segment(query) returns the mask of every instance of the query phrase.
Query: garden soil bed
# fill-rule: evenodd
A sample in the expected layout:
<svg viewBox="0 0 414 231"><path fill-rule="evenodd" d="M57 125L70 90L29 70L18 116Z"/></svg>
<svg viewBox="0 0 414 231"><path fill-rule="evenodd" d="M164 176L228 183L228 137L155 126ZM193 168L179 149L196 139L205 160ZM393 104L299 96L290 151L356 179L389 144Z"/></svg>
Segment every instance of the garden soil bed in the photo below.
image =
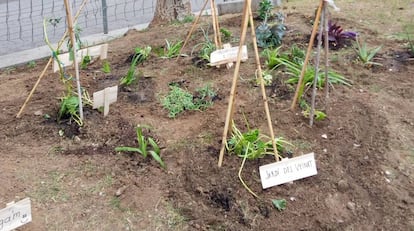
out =
<svg viewBox="0 0 414 231"><path fill-rule="evenodd" d="M391 12L396 27L390 27L374 14L362 20L352 10L356 7L384 12L386 4L368 0L357 7L339 0L342 12L332 12L332 18L344 27L357 31L370 47L383 46L376 59L382 66L365 67L355 61L355 54L349 46L331 52L331 68L352 81L352 87L336 85L331 90L326 119L309 127L300 110L288 111L295 90L280 79L274 86L266 88L275 136L281 136L295 145L291 154L297 156L311 152L315 153L318 175L262 190L258 168L275 160L271 155L246 162L242 175L245 182L260 198L253 197L242 185L237 176L242 159L225 153L223 167L217 166L234 68L230 69L195 65L191 53L194 46L203 41L203 34L198 28L183 52L189 56L163 60L154 54L136 68L142 76L137 85L119 88L118 101L110 106L109 116L104 117L100 111L85 107L85 124L81 128L71 121L55 121L64 89L58 75L48 70L21 117L15 117L47 61L39 60L34 68L24 65L1 70L0 77L0 142L0 207L5 207L8 202L31 197L33 221L18 230L364 230L414 230L414 82L414 62L403 42L386 36L402 31L403 23L399 18L409 17L414 8L406 1L393 5ZM113 70L108 75L102 72L102 61L98 60L81 71L81 84L90 93L118 84L129 68L128 56L138 47L165 45L165 38L172 42L185 38L192 23L159 26L142 31L129 31L125 36L109 43L108 60ZM256 65L251 40L248 35L249 60L241 64L234 111L234 121L243 132L247 130L246 119L250 128L258 128L263 134L268 134L267 122L260 90L254 83ZM167 94L171 83L177 84L191 92L209 83L218 93L210 107L203 111L187 111L171 119L159 100ZM314 11L302 3L286 3L282 10L286 15L287 32L282 46L287 48L294 44L306 50ZM135 128L138 124L151 126L152 130L144 130L144 134L155 138L161 148L161 156L168 167L164 170L151 157L145 158L136 154L115 152L115 146L135 146ZM220 16L220 25L232 31L235 47L240 33L241 15ZM274 199L284 199L288 202L285 210L277 211L270 201ZM322 108L324 104L323 90L317 96L317 107ZM206 29L210 26L209 17L204 17L199 27Z"/></svg>

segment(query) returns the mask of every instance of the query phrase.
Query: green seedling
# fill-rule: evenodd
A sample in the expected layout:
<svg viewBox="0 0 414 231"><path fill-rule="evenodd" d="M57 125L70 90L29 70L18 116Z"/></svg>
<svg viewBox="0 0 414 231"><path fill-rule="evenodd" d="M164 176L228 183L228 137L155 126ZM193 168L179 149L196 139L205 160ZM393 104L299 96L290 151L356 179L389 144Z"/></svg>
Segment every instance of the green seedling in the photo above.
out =
<svg viewBox="0 0 414 231"><path fill-rule="evenodd" d="M161 53L161 58L172 58L176 57L180 55L180 51L182 47L183 43L183 41L181 40L177 42L171 42L166 39L166 45Z"/></svg>
<svg viewBox="0 0 414 231"><path fill-rule="evenodd" d="M79 126L83 126L83 122L80 117L78 113L79 107L79 99L78 97L73 95L69 95L61 98L61 102L60 107L57 118L58 122L65 118L68 118L75 121Z"/></svg>
<svg viewBox="0 0 414 231"><path fill-rule="evenodd" d="M380 50L383 47L381 46L377 47L372 49L368 48L366 43L364 42L361 44L357 39L353 44L353 48L355 52L357 55L359 61L365 66L370 67L373 65L377 65L381 66L383 64L375 62L372 61L375 56Z"/></svg>
<svg viewBox="0 0 414 231"><path fill-rule="evenodd" d="M164 108L169 112L168 116L171 118L176 118L176 116L186 110L204 110L213 104L213 99L216 95L216 92L208 85L197 89L195 96L191 93L177 86L172 85L169 92L166 96L161 99L161 103Z"/></svg>
<svg viewBox="0 0 414 231"><path fill-rule="evenodd" d="M216 46L215 45L211 40L208 35L208 32L202 29L204 40L203 42L198 44L193 47L191 55L192 55L195 50L199 49L198 56L200 58L207 61L210 61L210 56L212 52L216 50Z"/></svg>
<svg viewBox="0 0 414 231"><path fill-rule="evenodd" d="M144 157L144 159L149 155L147 154L151 155L154 160L159 163L161 167L165 169L166 167L165 163L163 161L160 156L160 152L161 150L155 140L151 137L145 137L143 133L143 128L150 128L147 126L137 126L136 129L136 140L138 144L137 147L120 146L115 148L115 151L120 152L136 152L140 154Z"/></svg>
<svg viewBox="0 0 414 231"><path fill-rule="evenodd" d="M227 29L222 27L221 29L220 27L220 31L223 41L230 41L232 37L232 33L231 31Z"/></svg>
<svg viewBox="0 0 414 231"><path fill-rule="evenodd" d="M111 68L109 62L106 60L104 60L102 66L102 70L104 73L109 74L111 72Z"/></svg>
<svg viewBox="0 0 414 231"><path fill-rule="evenodd" d="M307 101L301 100L300 105L300 106L302 109L302 114L305 118L309 118L310 114L311 107L305 102ZM315 109L314 112L314 117L316 121L320 121L324 120L327 116L326 113L323 112Z"/></svg>
<svg viewBox="0 0 414 231"><path fill-rule="evenodd" d="M247 185L243 180L241 176L242 170L247 159L252 160L256 159L261 158L268 154L273 155L274 153L272 141L269 137L260 133L258 129L248 130L247 132L243 133L236 127L234 121L232 121L232 137L228 140L226 144L226 148L229 153L233 153L238 156L243 158L243 160L238 173L239 179L243 185L253 196L258 197ZM275 139L276 147L279 152L283 152L289 146L294 146L285 140L281 137Z"/></svg>
<svg viewBox="0 0 414 231"><path fill-rule="evenodd" d="M276 200L272 200L272 203L274 206L278 211L282 211L286 209L286 205L287 203L285 199L274 199Z"/></svg>
<svg viewBox="0 0 414 231"><path fill-rule="evenodd" d="M124 77L121 78L120 83L122 85L128 86L135 82L137 80L136 77L136 66L139 64L143 63L148 57L151 51L151 47L147 46L146 48L141 48L139 47L135 48L135 53L132 57L132 59L130 67L127 73Z"/></svg>
<svg viewBox="0 0 414 231"><path fill-rule="evenodd" d="M273 8L273 4L271 0L263 0L259 2L258 14L258 18L264 21L265 20L271 17Z"/></svg>
<svg viewBox="0 0 414 231"><path fill-rule="evenodd" d="M27 67L30 68L35 68L36 66L36 62L32 60L33 61L28 62Z"/></svg>
<svg viewBox="0 0 414 231"><path fill-rule="evenodd" d="M90 55L87 55L83 57L81 62L80 65L81 69L86 69L89 64L90 64L92 59Z"/></svg>

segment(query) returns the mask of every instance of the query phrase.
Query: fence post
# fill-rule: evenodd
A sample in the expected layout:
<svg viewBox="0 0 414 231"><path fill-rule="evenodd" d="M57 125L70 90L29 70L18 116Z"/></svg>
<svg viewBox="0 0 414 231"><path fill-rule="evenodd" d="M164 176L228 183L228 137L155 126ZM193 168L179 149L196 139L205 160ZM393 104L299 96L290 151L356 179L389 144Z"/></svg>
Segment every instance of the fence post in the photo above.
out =
<svg viewBox="0 0 414 231"><path fill-rule="evenodd" d="M106 0L102 0L102 8L103 22L103 26L104 34L108 34L108 26L107 9L107 4Z"/></svg>

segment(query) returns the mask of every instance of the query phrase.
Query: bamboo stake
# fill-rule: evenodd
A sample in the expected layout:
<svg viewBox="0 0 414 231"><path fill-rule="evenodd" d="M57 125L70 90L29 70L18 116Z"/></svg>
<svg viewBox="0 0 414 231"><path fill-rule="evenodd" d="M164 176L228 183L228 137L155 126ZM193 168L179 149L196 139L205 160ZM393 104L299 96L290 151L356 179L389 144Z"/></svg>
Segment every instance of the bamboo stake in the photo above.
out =
<svg viewBox="0 0 414 231"><path fill-rule="evenodd" d="M16 116L16 118L20 118L22 113L33 95L39 84L41 80L44 76L48 68L51 64L53 60L53 56L51 57L50 57L48 62L39 76L38 80L37 81L32 89L29 94L19 111ZM75 22L76 22L80 14L87 2L87 0L84 0L81 5L77 13L74 18ZM62 45L63 44L68 32L67 29L64 34L60 40L59 41L57 46L57 50L59 50Z"/></svg>
<svg viewBox="0 0 414 231"><path fill-rule="evenodd" d="M213 22L214 39L216 48L219 48L218 33L217 23L216 20L217 20L216 16L214 0L210 0L211 6L210 5L211 11Z"/></svg>
<svg viewBox="0 0 414 231"><path fill-rule="evenodd" d="M242 47L245 42L246 36L246 32L248 24L248 15L249 13L248 8L250 8L250 6L251 0L245 0L245 5L243 15L243 22L239 47L236 64L232 82L232 86L230 91L230 95L228 109L227 109L225 125L223 132L221 149L219 157L218 166L221 167L222 165L224 154L226 144L227 140L227 135L229 131L229 127L233 114L233 109L236 90L237 82L239 75L239 71L241 62L242 52Z"/></svg>
<svg viewBox="0 0 414 231"><path fill-rule="evenodd" d="M193 23L191 28L185 40L183 45L180 50L180 55L182 52L182 51L188 42L195 28L195 27L198 23L207 4L209 0L206 0L204 3L203 7L202 7L200 12L199 13L199 14L196 19ZM178 55L177 59L179 57Z"/></svg>
<svg viewBox="0 0 414 231"><path fill-rule="evenodd" d="M80 84L79 73L79 67L77 59L77 55L76 40L74 32L74 30L72 18L71 7L68 0L64 0L66 11L68 26L68 30L69 32L72 45L72 49L74 54L73 56L75 68L75 72L77 89L78 94L79 106L79 115L81 120L85 119L84 118L83 113L82 92Z"/></svg>
<svg viewBox="0 0 414 231"><path fill-rule="evenodd" d="M325 65L325 110L329 109L328 108L329 94L329 88L330 88L328 79L328 75L329 69L328 71L329 65L329 37L328 39L329 34L329 30L328 26L329 18L328 4L325 3L324 6L324 16L325 14L324 21L324 41Z"/></svg>
<svg viewBox="0 0 414 231"><path fill-rule="evenodd" d="M276 162L279 161L279 157L276 143L273 128L268 102L266 94L264 81L263 79L261 66L260 62L260 58L258 50L257 41L254 24L252 11L250 6L249 10L249 14L250 24L254 50L255 54L257 68L260 80L261 89L262 93L262 97L265 109L268 125L269 130L272 142L273 149Z"/></svg>
<svg viewBox="0 0 414 231"><path fill-rule="evenodd" d="M324 0L320 0L320 2L314 22L313 29L312 31L310 40L302 69L300 75L297 86L296 90L290 109L293 111L296 107L300 92L303 90L303 80L307 65L309 60L313 45L316 34L318 27L320 17Z"/></svg>
<svg viewBox="0 0 414 231"><path fill-rule="evenodd" d="M312 93L311 104L311 108L309 118L309 124L311 127L313 126L315 110L315 103L317 91L317 86L319 74L319 70L320 58L322 42L322 34L325 17L325 11L323 11L321 18L321 22L319 28L317 51L315 69L315 73L314 77ZM326 76L327 80L328 76ZM325 5L324 2L323 5Z"/></svg>
<svg viewBox="0 0 414 231"><path fill-rule="evenodd" d="M217 49L221 49L222 48L222 44L220 32L219 20L218 18L216 6L215 0L211 0L212 4L212 9L213 23L215 23L216 32L215 37L216 35L218 44L216 46Z"/></svg>

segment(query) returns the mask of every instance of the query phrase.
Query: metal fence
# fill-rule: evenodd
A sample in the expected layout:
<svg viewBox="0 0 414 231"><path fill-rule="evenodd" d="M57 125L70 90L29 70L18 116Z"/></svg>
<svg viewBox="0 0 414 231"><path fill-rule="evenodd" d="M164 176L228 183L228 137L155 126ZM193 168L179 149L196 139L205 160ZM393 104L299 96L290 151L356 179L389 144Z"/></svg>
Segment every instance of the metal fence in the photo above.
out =
<svg viewBox="0 0 414 231"><path fill-rule="evenodd" d="M43 29L43 21L46 20L48 38L53 43L57 42L62 36L66 28L66 14L63 0L0 0L0 56L45 45ZM104 33L106 29L110 31L122 28L131 27L136 25L150 22L154 15L156 2L155 0L89 0L78 19L77 25L81 30L81 36L85 36L93 34ZM72 13L75 14L82 3L82 0L69 0L72 7ZM198 11L206 0L192 0L192 11Z"/></svg>

